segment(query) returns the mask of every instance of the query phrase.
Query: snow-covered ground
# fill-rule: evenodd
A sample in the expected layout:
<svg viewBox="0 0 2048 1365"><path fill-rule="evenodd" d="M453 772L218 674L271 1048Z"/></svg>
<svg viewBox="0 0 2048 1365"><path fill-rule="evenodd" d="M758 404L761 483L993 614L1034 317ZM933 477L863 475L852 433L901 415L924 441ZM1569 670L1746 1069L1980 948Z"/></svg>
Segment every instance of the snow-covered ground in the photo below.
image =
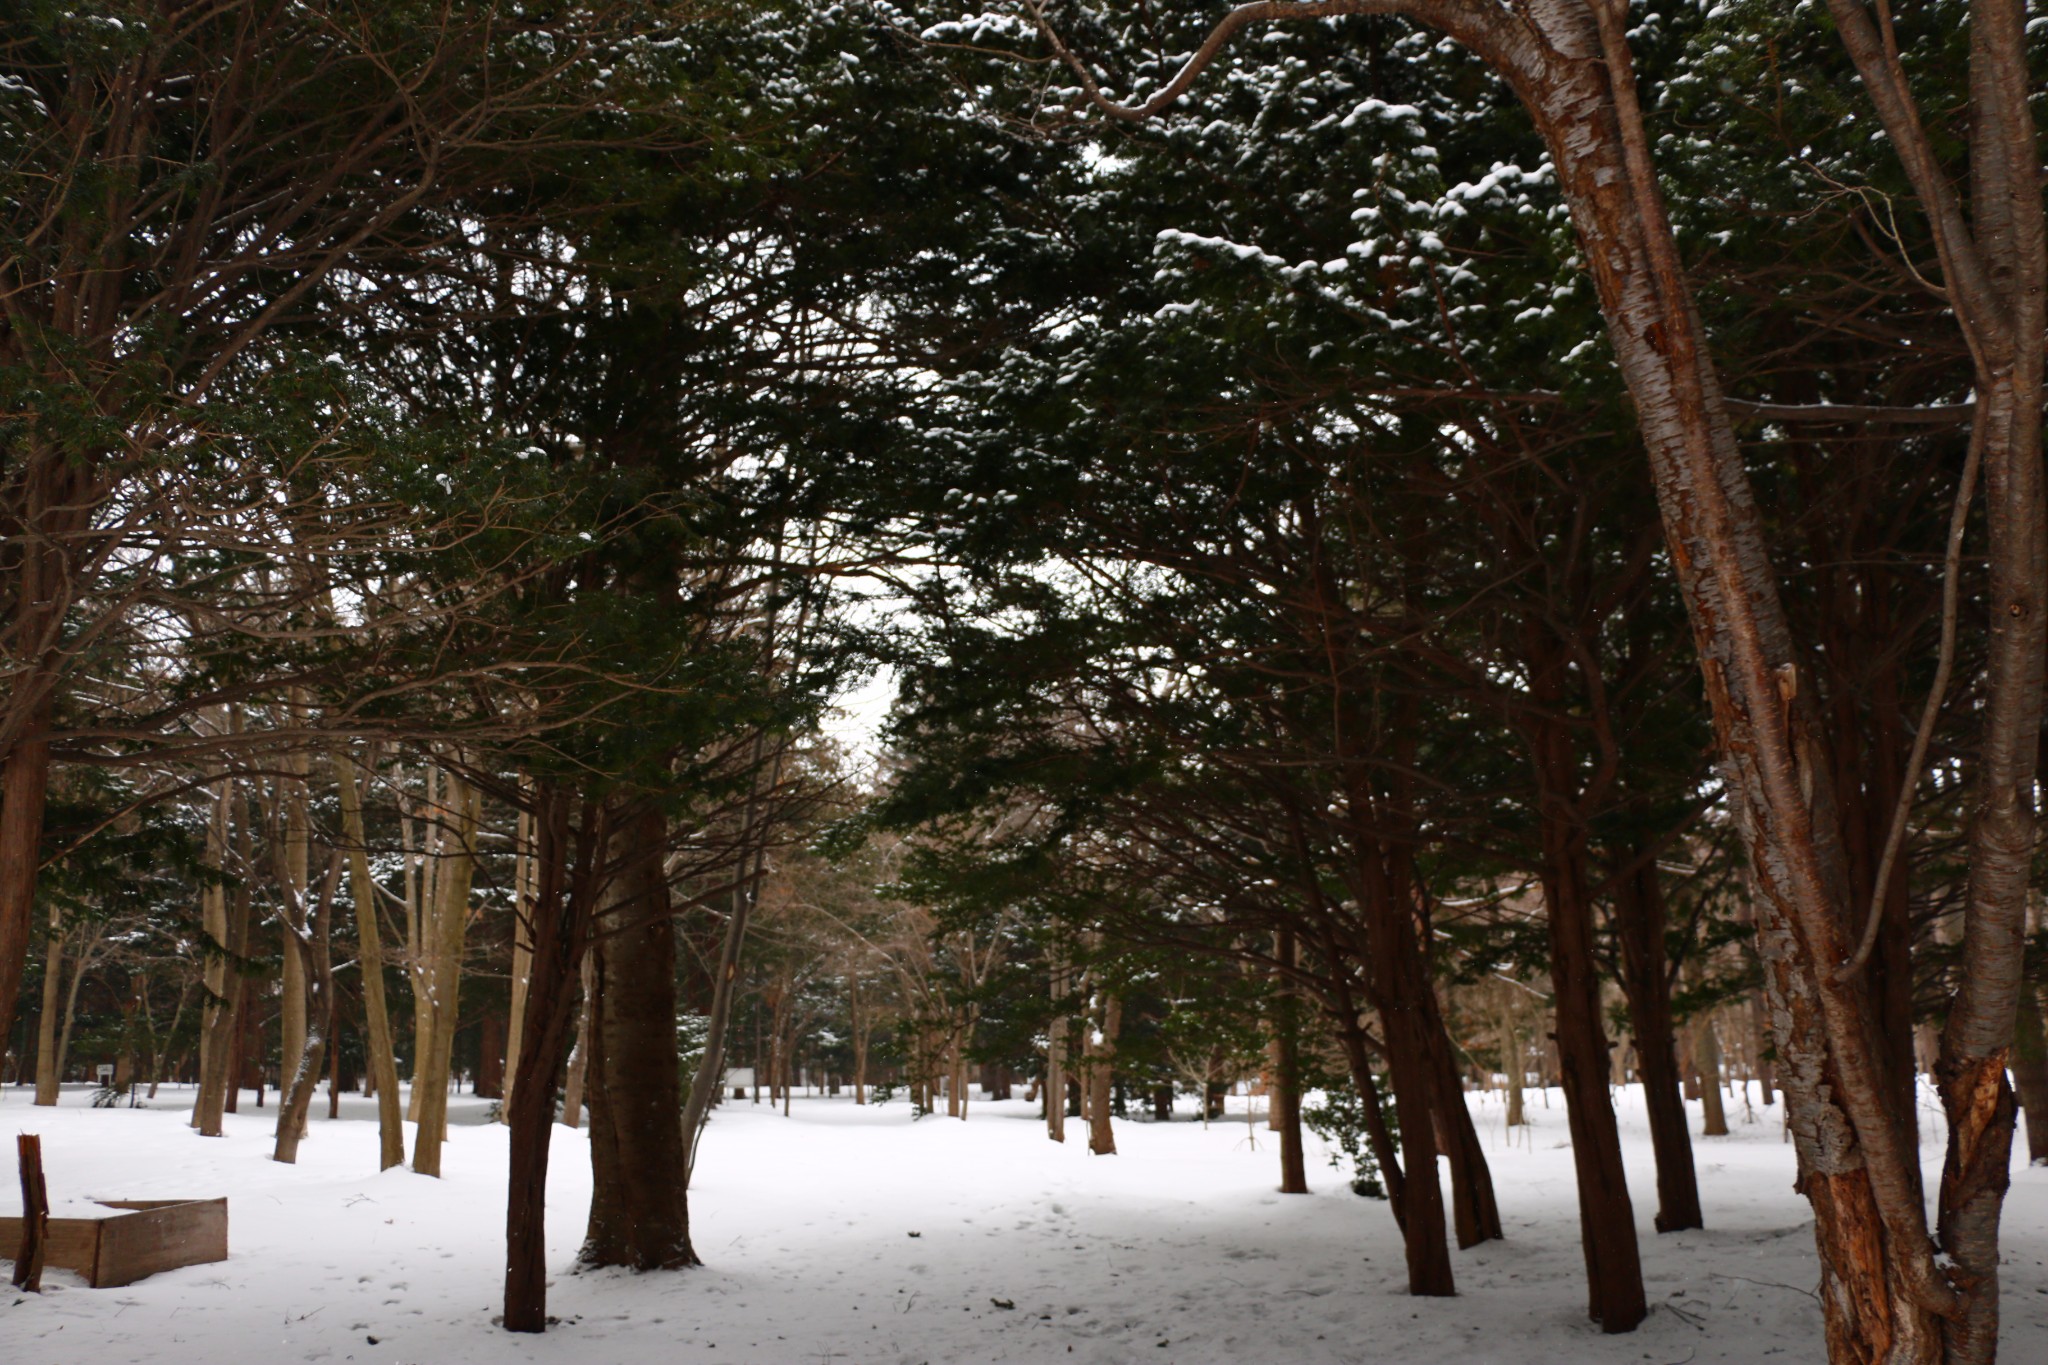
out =
<svg viewBox="0 0 2048 1365"><path fill-rule="evenodd" d="M562 1322L543 1337L512 1336L493 1326L500 1289L506 1134L467 1096L456 1104L444 1179L375 1171L374 1107L351 1097L334 1123L321 1103L295 1168L268 1161L271 1110L243 1109L222 1140L199 1139L183 1123L189 1093L167 1089L148 1109L91 1110L78 1090L57 1111L32 1108L28 1089L0 1090L0 1133L41 1132L51 1196L230 1196L231 1259L100 1292L53 1270L43 1295L0 1300L0 1362L46 1365L348 1361L451 1365L467 1362L1075 1362L1600 1362L1819 1361L1813 1243L1775 1111L1733 1109L1731 1137L1694 1140L1708 1228L1656 1236L1651 1153L1635 1092L1620 1096L1652 1313L1636 1333L1606 1338L1587 1322L1565 1117L1559 1096L1530 1095L1532 1127L1507 1135L1495 1097L1471 1096L1488 1139L1508 1239L1455 1255L1460 1298L1428 1301L1405 1296L1400 1244L1386 1204L1354 1196L1312 1139L1311 1196L1277 1195L1277 1142L1261 1123L1118 1123L1119 1156L1091 1158L1080 1133L1054 1146L1023 1102L974 1103L967 1123L820 1097L796 1099L790 1119L762 1104L727 1103L707 1131L691 1213L703 1269L648 1275L571 1273L591 1179L583 1134L557 1128L550 1192L551 1310ZM2004 1360L2048 1360L2048 1170L2017 1165L2008 1206ZM1929 1188L1939 1170L1938 1116L1926 1116ZM0 1182L0 1213L19 1211L12 1177Z"/></svg>

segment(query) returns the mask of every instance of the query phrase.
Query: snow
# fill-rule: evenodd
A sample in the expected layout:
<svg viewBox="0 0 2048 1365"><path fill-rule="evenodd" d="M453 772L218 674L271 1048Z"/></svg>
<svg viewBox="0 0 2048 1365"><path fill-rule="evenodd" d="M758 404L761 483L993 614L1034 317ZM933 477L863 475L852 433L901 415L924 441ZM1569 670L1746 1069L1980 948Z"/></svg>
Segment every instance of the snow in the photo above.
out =
<svg viewBox="0 0 2048 1365"><path fill-rule="evenodd" d="M1637 1093L1620 1095L1652 1314L1636 1333L1606 1338L1586 1318L1565 1113L1557 1093L1529 1093L1530 1128L1507 1134L1498 1095L1471 1096L1490 1154L1508 1240L1455 1254L1460 1299L1407 1297L1399 1242L1386 1204L1354 1196L1311 1137L1311 1196L1277 1195L1277 1137L1239 1113L1217 1124L1118 1122L1118 1157L1091 1157L1077 1121L1064 1147L1048 1142L1029 1105L974 1100L967 1123L937 1115L914 1122L904 1101L857 1109L847 1098L799 1097L788 1120L766 1104L726 1103L706 1133L691 1213L702 1269L647 1275L571 1272L591 1179L584 1134L557 1128L550 1184L551 1309L563 1322L540 1338L498 1331L506 1136L471 1096L454 1101L444 1180L374 1168L374 1105L346 1096L340 1122L326 1121L323 1095L296 1168L267 1160L273 1108L228 1117L225 1139L200 1139L184 1125L189 1093L166 1090L151 1108L92 1110L82 1088L49 1111L13 1087L0 1093L0 1131L41 1132L52 1199L229 1195L231 1259L100 1292L50 1270L44 1295L0 1299L0 1362L347 1362L454 1365L470 1362L1093 1362L1611 1362L1812 1361L1822 1358L1810 1226L1775 1110L1732 1104L1730 1137L1694 1140L1708 1228L1658 1237L1651 1229L1655 1178ZM2016 1164L2006 1216L2005 1360L2048 1360L2048 1170ZM1925 1109L1922 1129L1931 1190L1940 1171L1939 1115ZM0 1213L19 1209L7 1179Z"/></svg>

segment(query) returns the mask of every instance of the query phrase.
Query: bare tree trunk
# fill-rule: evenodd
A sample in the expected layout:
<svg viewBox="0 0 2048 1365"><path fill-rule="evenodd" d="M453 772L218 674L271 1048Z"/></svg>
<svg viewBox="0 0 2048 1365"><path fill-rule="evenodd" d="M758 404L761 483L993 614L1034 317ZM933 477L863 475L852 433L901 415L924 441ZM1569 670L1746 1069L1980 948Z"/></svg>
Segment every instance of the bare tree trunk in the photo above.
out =
<svg viewBox="0 0 2048 1365"><path fill-rule="evenodd" d="M300 1058L285 1060L292 1069L287 1083L281 1085L273 1160L294 1164L299 1144L306 1133L308 1113L332 1034L336 1014L331 951L331 903L338 885L342 854L337 849L332 855L318 906L311 908L304 923L286 926L287 935L300 941L312 965L308 1035Z"/></svg>
<svg viewBox="0 0 2048 1365"><path fill-rule="evenodd" d="M2012 1070L2025 1117L2030 1165L2048 1165L2048 1030L2044 1030L2043 1016L2038 993L2028 989L2019 1000Z"/></svg>
<svg viewBox="0 0 2048 1365"><path fill-rule="evenodd" d="M60 1078L67 1067L69 1050L75 1029L78 1000L83 983L101 944L88 924L80 929L80 940L83 946L72 968L64 996L59 1029L52 1063L55 1075ZM38 1074L38 1103L41 1099L41 1078ZM50 1103L56 1103L54 1093Z"/></svg>
<svg viewBox="0 0 2048 1365"><path fill-rule="evenodd" d="M280 778L272 791L283 842L276 865L285 900L281 915L282 968L280 1010L279 1087L281 1094L291 1088L293 1077L307 1053L309 1017L307 952L302 933L306 921L310 871L310 839L304 755L294 753L285 762L292 776ZM281 1122L288 1107L281 1102L279 1114ZM297 1117L303 1128L304 1115Z"/></svg>
<svg viewBox="0 0 2048 1365"><path fill-rule="evenodd" d="M1100 1013L1098 1028L1088 1036L1086 1050L1090 1136L1089 1149L1094 1155L1114 1155L1116 1151L1112 1121L1111 1102L1114 1062L1121 1020L1121 1000L1105 989L1099 989Z"/></svg>
<svg viewBox="0 0 2048 1365"><path fill-rule="evenodd" d="M46 938L46 961L41 993L34 1105L52 1107L59 1103L61 1080L58 1041L61 984L65 937L61 930L61 913L54 904L49 912L50 931Z"/></svg>
<svg viewBox="0 0 2048 1365"><path fill-rule="evenodd" d="M1640 869L1616 883L1613 900L1613 919L1657 1171L1658 1210L1653 1224L1659 1233L1702 1227L1703 1221L1686 1111L1681 1098L1671 1004L1671 974L1665 942L1666 912L1658 870L1645 849L1625 855L1641 859Z"/></svg>
<svg viewBox="0 0 2048 1365"><path fill-rule="evenodd" d="M1565 835L1546 819L1548 849L1543 876L1550 937L1552 981L1556 1003L1556 1033L1577 1175L1582 1243L1589 1282L1589 1313L1608 1332L1631 1331L1647 1313L1632 1207L1622 1162L1619 1135L1608 1086L1608 1045L1601 1019L1598 978L1594 960L1592 916L1576 854L1558 844Z"/></svg>
<svg viewBox="0 0 2048 1365"><path fill-rule="evenodd" d="M50 763L49 729L53 707L47 696L38 703L31 703L25 726L11 751L0 755L0 1038L12 1033L19 992L33 934L34 895L41 858L41 845ZM22 604L34 601L33 574L26 573L16 591ZM59 600L62 590L46 581L40 589L49 601ZM13 686L25 690L36 686L36 678L18 679ZM24 559L38 563L53 557L49 554L28 554Z"/></svg>
<svg viewBox="0 0 2048 1365"><path fill-rule="evenodd" d="M1722 1086L1720 1051L1713 1018L1709 1015L1700 1015L1694 1025L1694 1057L1700 1081L1704 1136L1726 1136L1728 1132Z"/></svg>
<svg viewBox="0 0 2048 1365"><path fill-rule="evenodd" d="M869 1025L862 1007L860 977L857 970L851 975L849 989L851 1041L854 1061L853 1085L855 1105L865 1105L868 1068Z"/></svg>
<svg viewBox="0 0 2048 1365"><path fill-rule="evenodd" d="M530 923L532 899L530 885L534 864L531 854L531 814L523 809L517 813L515 832L514 889L510 1007L506 1049L506 1064L499 1112L502 1123L510 1124L511 1103L521 1045L531 960ZM522 790L529 790L529 784L522 781Z"/></svg>
<svg viewBox="0 0 2048 1365"><path fill-rule="evenodd" d="M1054 1003L1055 1012L1049 1026L1045 1091L1045 1111L1048 1136L1055 1142L1064 1142L1066 1110L1066 1065L1069 1025L1064 1003L1067 991L1066 969L1063 951L1056 943L1051 950L1050 992Z"/></svg>
<svg viewBox="0 0 2048 1365"><path fill-rule="evenodd" d="M1456 1292L1446 1233L1443 1194L1437 1171L1436 1129L1440 1086L1430 1017L1419 1006L1420 997L1430 988L1408 905L1386 866L1383 850L1365 846L1357 859L1359 899L1365 917L1368 951L1365 964L1370 1000L1381 1021L1406 1175L1388 1187L1399 1188L1401 1205L1397 1216L1402 1232L1411 1295L1452 1297ZM1362 1092L1372 1076L1361 1055L1351 1063ZM1354 808L1365 809L1362 792L1353 795Z"/></svg>
<svg viewBox="0 0 2048 1365"><path fill-rule="evenodd" d="M537 869L533 920L534 952L521 1054L516 1069L509 1139L506 1266L503 1325L510 1332L543 1332L546 1326L545 1193L557 1079L574 1001L573 985L587 941L595 870L607 842L602 807L590 802L583 803L581 853L573 872L570 866L572 836L568 797L551 784L537 783L534 795Z"/></svg>
<svg viewBox="0 0 2048 1365"><path fill-rule="evenodd" d="M586 1040L593 1188L586 1237L578 1257L583 1264L653 1270L698 1264L690 1242L687 1195L689 1177L677 1041L676 935L664 865L667 842L666 818L652 806L618 825L610 845L610 889L593 925L594 990L590 1032Z"/></svg>
<svg viewBox="0 0 2048 1365"><path fill-rule="evenodd" d="M240 976L238 960L246 945L237 941L230 928L227 888L216 879L202 887L202 905L205 1007L202 1013L199 1084L192 1122L203 1136L221 1136L223 1109L228 1091L237 1078L233 1074ZM217 876L225 876L233 798L231 778L215 782L205 844L205 866Z"/></svg>
<svg viewBox="0 0 2048 1365"><path fill-rule="evenodd" d="M431 1030L428 1039L429 1056L415 1068L419 1115L412 1167L417 1174L440 1176L441 1149L445 1139L452 1044L457 1021L462 958L474 869L480 798L478 789L452 772L445 775L448 833L443 852L443 866L435 879L437 893L431 931L423 922L422 933L431 932L435 941Z"/></svg>
<svg viewBox="0 0 2048 1365"><path fill-rule="evenodd" d="M356 766L339 744L330 750L330 763L340 797L344 838L348 847L351 895L355 905L365 1020L365 1047L369 1084L378 1101L381 1170L402 1164L404 1156L399 1082L384 979L385 964L376 889L368 860L360 789L357 784Z"/></svg>
<svg viewBox="0 0 2048 1365"><path fill-rule="evenodd" d="M1280 1000L1275 1022L1273 1056L1273 1081L1269 1101L1270 1122L1280 1135L1281 1194L1308 1194L1301 1114L1300 1073L1297 1007L1289 980L1283 976L1279 983ZM1279 933L1276 954L1282 967L1291 968L1295 961L1296 946L1294 933L1284 930Z"/></svg>
<svg viewBox="0 0 2048 1365"><path fill-rule="evenodd" d="M1501 1030L1501 1046L1503 1073L1506 1079L1506 1099L1505 1126L1509 1128L1525 1126L1524 1093L1525 1074L1524 1042L1519 1019L1519 986L1510 985L1504 991Z"/></svg>
<svg viewBox="0 0 2048 1365"><path fill-rule="evenodd" d="M595 991L595 964L587 952L583 958L580 983L582 1004L567 1067L560 1122L571 1129L580 1127L585 1098L589 1053L593 1030Z"/></svg>

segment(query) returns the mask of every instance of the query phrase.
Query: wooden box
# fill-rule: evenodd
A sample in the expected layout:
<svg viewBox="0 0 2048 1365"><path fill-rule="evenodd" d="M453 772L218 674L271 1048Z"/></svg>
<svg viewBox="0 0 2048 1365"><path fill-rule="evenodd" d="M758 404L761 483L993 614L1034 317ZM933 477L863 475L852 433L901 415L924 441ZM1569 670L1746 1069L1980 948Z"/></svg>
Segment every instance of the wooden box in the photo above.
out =
<svg viewBox="0 0 2048 1365"><path fill-rule="evenodd" d="M50 1217L43 1264L78 1272L92 1288L124 1286L164 1270L227 1259L227 1199L204 1200L95 1200L108 1211L103 1215ZM21 1240L21 1218L0 1216L0 1254L11 1256Z"/></svg>

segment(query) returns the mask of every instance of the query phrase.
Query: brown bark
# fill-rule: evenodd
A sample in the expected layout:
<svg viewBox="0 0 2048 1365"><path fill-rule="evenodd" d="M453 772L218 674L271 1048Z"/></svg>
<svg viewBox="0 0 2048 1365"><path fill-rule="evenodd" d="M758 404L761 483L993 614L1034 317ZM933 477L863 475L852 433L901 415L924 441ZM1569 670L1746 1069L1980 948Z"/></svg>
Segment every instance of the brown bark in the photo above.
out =
<svg viewBox="0 0 2048 1365"><path fill-rule="evenodd" d="M1055 943L1051 955L1050 989L1055 1012L1049 1025L1046 1076L1044 1091L1048 1138L1056 1142L1064 1143L1066 1110L1066 1067L1069 1024L1065 1002L1067 990L1065 959L1061 948Z"/></svg>
<svg viewBox="0 0 2048 1365"><path fill-rule="evenodd" d="M601 807L584 802L579 837L572 839L569 797L552 784L542 782L534 790L537 874L533 910L533 956L522 1039L510 1107L506 1266L503 1325L509 1331L542 1332L546 1326L545 1188L558 1079L575 1001L575 982L587 942L596 862L606 841Z"/></svg>
<svg viewBox="0 0 2048 1365"><path fill-rule="evenodd" d="M400 1089L384 979L385 962L375 884L370 870L356 766L343 748L337 746L330 750L330 763L339 794L349 861L351 894L355 910L364 1011L364 1041L369 1082L379 1103L380 1171L402 1164L404 1156Z"/></svg>
<svg viewBox="0 0 2048 1365"><path fill-rule="evenodd" d="M1368 936L1367 993L1381 1021L1403 1150L1409 1155L1401 1188L1403 1204L1400 1221L1412 1295L1454 1296L1455 1282L1449 1257L1442 1192L1437 1173L1435 1130L1441 1083L1434 1062L1433 1019L1422 998L1433 993L1424 968L1404 888L1389 876L1382 856L1370 853L1359 860L1358 883Z"/></svg>
<svg viewBox="0 0 2048 1365"><path fill-rule="evenodd" d="M332 856L318 905L310 908L304 923L285 925L287 936L298 941L309 964L308 1030L300 1057L285 1060L287 1074L281 1076L279 1108L273 1159L283 1163L295 1163L298 1146L306 1134L310 1106L332 1036L336 1015L331 949L331 902L339 881L341 854L337 849Z"/></svg>
<svg viewBox="0 0 2048 1365"><path fill-rule="evenodd" d="M580 969L580 991L581 1007L578 1012L563 1093L560 1120L563 1125L572 1128L580 1128L586 1099L589 1054L595 1006L594 960L586 953ZM759 1086L757 1081L755 1100L759 1102Z"/></svg>
<svg viewBox="0 0 2048 1365"><path fill-rule="evenodd" d="M2043 1016L2038 993L2031 989L2022 992L2018 1007L2015 1042L2011 1066L2020 1103L2025 1115L2030 1165L2048 1165L2048 1030L2044 1030Z"/></svg>
<svg viewBox="0 0 2048 1365"><path fill-rule="evenodd" d="M27 1292L41 1292L40 1278L46 1249L49 1206L41 1159L40 1136L20 1133L17 1137L18 1170L22 1201L21 1234L18 1246L13 1250L14 1264L11 1279L15 1286Z"/></svg>
<svg viewBox="0 0 2048 1365"><path fill-rule="evenodd" d="M1583 847L1575 830L1554 809L1541 819L1545 849L1542 877L1547 913L1558 1048L1577 1178L1582 1248L1589 1281L1589 1313L1608 1333L1633 1330L1647 1312L1632 1205L1626 1184L1617 1125L1608 1088L1609 1046L1602 1022L1593 944L1592 906L1586 893Z"/></svg>
<svg viewBox="0 0 2048 1365"><path fill-rule="evenodd" d="M1702 1016L1694 1024L1695 1061L1700 1080L1703 1115L1702 1136L1725 1136L1729 1133L1725 1112L1720 1051L1714 1022L1711 1016Z"/></svg>
<svg viewBox="0 0 2048 1365"><path fill-rule="evenodd" d="M431 934L434 941L430 1027L421 1041L428 1053L415 1064L415 1092L419 1103L412 1168L417 1173L439 1177L441 1170L441 1150L445 1140L452 1046L458 1017L462 959L476 857L475 844L480 812L480 793L476 787L450 771L445 777L444 796L448 826L442 850L442 865L433 880L436 889L430 927L423 915L422 934Z"/></svg>
<svg viewBox="0 0 2048 1365"><path fill-rule="evenodd" d="M1279 980L1279 1005L1274 1029L1272 1083L1269 1089L1269 1122L1280 1135L1281 1194L1308 1194L1301 1112L1299 1041L1297 1036L1296 1003L1283 975ZM1293 932L1284 930L1277 935L1276 956L1283 970L1293 967L1297 948ZM1170 1117L1170 1091L1166 1098L1166 1116Z"/></svg>
<svg viewBox="0 0 2048 1365"><path fill-rule="evenodd" d="M280 778L274 790L273 835L280 835L274 868L283 896L279 937L282 948L279 1069L280 1121L290 1107L282 1101L309 1049L309 963L304 931L308 918L306 900L310 893L310 836L303 754L288 755L285 766L292 776Z"/></svg>
<svg viewBox="0 0 2048 1365"><path fill-rule="evenodd" d="M1121 999L1103 988L1098 993L1100 997L1100 1012L1096 1027L1085 1040L1084 1054L1087 1079L1087 1117L1090 1131L1089 1150L1094 1155L1116 1155L1111 1102L1114 1062L1121 1021Z"/></svg>
<svg viewBox="0 0 2048 1365"><path fill-rule="evenodd" d="M479 1024L479 1049L478 1064L473 1083L473 1092L480 1098L503 1099L508 1042L506 1017L494 1011L485 1015Z"/></svg>
<svg viewBox="0 0 2048 1365"><path fill-rule="evenodd" d="M62 1011L60 1000L65 939L61 929L60 912L53 905L50 915L50 931L45 940L46 951L38 1030L34 1106L53 1107L59 1103L62 1065L58 1040L59 1017Z"/></svg>
<svg viewBox="0 0 2048 1365"><path fill-rule="evenodd" d="M32 715L27 733L6 755L0 773L0 1037L12 1032L21 983L33 934L34 891L40 864L40 850L50 765L47 703Z"/></svg>
<svg viewBox="0 0 2048 1365"><path fill-rule="evenodd" d="M1686 1111L1682 1101L1671 1004L1672 979L1665 942L1666 912L1656 861L1638 851L1631 859L1640 863L1635 873L1622 877L1614 887L1613 917L1621 967L1621 979L1627 1001L1657 1171L1658 1209L1653 1226L1661 1233L1704 1226Z"/></svg>
<svg viewBox="0 0 2048 1365"><path fill-rule="evenodd" d="M666 817L655 807L618 822L611 847L609 888L593 926L594 985L587 1083L593 1187L586 1237L578 1256L582 1264L652 1270L698 1264L688 1233L688 1170L677 1040L676 931L663 862L667 844Z"/></svg>

